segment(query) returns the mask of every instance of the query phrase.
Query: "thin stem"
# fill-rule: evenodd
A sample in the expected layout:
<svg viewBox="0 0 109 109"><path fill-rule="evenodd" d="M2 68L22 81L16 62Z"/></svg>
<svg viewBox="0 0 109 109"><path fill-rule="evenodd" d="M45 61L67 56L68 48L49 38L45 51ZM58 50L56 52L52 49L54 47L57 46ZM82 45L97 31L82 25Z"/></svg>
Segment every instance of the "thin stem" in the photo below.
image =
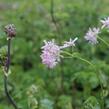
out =
<svg viewBox="0 0 109 109"><path fill-rule="evenodd" d="M98 78L102 92L103 94L103 85L102 85L100 77L101 73L101 72L96 69L94 64L93 64L87 60L83 58L82 58L79 56L77 56L77 53L72 54L68 52L64 51L61 52L63 53L74 58L76 58L90 65L96 70ZM104 109L104 99L101 95L102 107L102 109Z"/></svg>
<svg viewBox="0 0 109 109"><path fill-rule="evenodd" d="M61 36L62 33L60 27L60 26L57 22L55 18L54 11L54 0L51 0L51 8L50 12L52 21L56 29L58 35L59 35L58 39L59 37L59 43L61 41L62 35ZM61 91L64 92L64 83L63 85L64 80L64 76L63 65L63 61L61 61L60 65L61 69L60 67L61 72L60 70L61 74Z"/></svg>
<svg viewBox="0 0 109 109"><path fill-rule="evenodd" d="M56 28L56 30L58 33L59 35L60 33L60 31L58 27L57 22L54 15L54 0L51 0L51 17L52 21L54 24Z"/></svg>
<svg viewBox="0 0 109 109"><path fill-rule="evenodd" d="M64 51L61 52L64 53L72 57L80 59L82 61L83 61L88 64L94 67L94 65L90 62L87 60L76 55L78 53L74 54L76 53L72 54L71 53Z"/></svg>
<svg viewBox="0 0 109 109"><path fill-rule="evenodd" d="M10 51L11 43L11 39L8 39L8 51L7 56L6 69L7 74L8 73L10 65Z"/></svg>
<svg viewBox="0 0 109 109"><path fill-rule="evenodd" d="M103 43L109 47L109 45L105 40L98 36L97 38L103 42Z"/></svg>
<svg viewBox="0 0 109 109"><path fill-rule="evenodd" d="M13 105L14 109L18 109L18 108L15 102L11 96L10 95L8 89L8 76L7 76L9 71L10 63L10 49L11 43L11 39L8 39L8 48L7 59L5 67L5 73L7 74L4 74L4 85L5 93L10 103Z"/></svg>
<svg viewBox="0 0 109 109"><path fill-rule="evenodd" d="M102 101L102 109L104 109L104 103L105 105L104 101L104 97L102 96L103 95L103 86L101 82L101 78L100 80L101 76L100 78L101 72L102 71L98 71L98 73L100 84L102 90L102 94L101 93Z"/></svg>

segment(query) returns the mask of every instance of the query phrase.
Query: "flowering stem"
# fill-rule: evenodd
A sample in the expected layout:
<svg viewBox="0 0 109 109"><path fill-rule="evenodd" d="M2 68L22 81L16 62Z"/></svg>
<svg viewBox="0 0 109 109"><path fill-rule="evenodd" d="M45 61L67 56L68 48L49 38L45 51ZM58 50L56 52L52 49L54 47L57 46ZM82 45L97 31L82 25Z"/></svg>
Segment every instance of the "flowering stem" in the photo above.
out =
<svg viewBox="0 0 109 109"><path fill-rule="evenodd" d="M76 55L77 53L72 54L68 52L64 51L61 52L72 57L80 59L80 60L85 62L86 63L87 63L92 66L94 67L94 65L90 62L87 60Z"/></svg>
<svg viewBox="0 0 109 109"><path fill-rule="evenodd" d="M61 41L62 37L62 35L60 34L62 34L59 23L58 24L54 14L54 0L51 0L51 11L50 9L51 13L50 11L52 21L56 29L57 34L61 37L57 37L59 38L59 43ZM63 86L64 76L63 65L63 61L61 61L60 65L61 69L60 67L61 72L60 70L61 74L61 91L64 92L64 84Z"/></svg>
<svg viewBox="0 0 109 109"><path fill-rule="evenodd" d="M5 93L10 103L13 105L14 109L18 109L18 108L15 102L11 96L10 95L8 89L8 76L10 64L10 51L11 39L8 39L8 48L7 59L6 64L4 70L5 70L4 77L4 85Z"/></svg>
<svg viewBox="0 0 109 109"><path fill-rule="evenodd" d="M90 65L96 70L98 78L102 92L103 94L103 85L102 85L100 77L101 73L101 72L96 69L94 64L93 64L87 60L83 58L82 58L79 56L77 56L77 53L72 54L68 52L64 51L61 52L63 53L74 58L76 58ZM102 105L102 109L104 109L104 98L105 97L101 96Z"/></svg>
<svg viewBox="0 0 109 109"><path fill-rule="evenodd" d="M57 33L60 34L60 29L58 27L57 22L54 15L54 0L51 0L51 11L50 9L51 13L51 17L52 21L54 24L56 28Z"/></svg>
<svg viewBox="0 0 109 109"><path fill-rule="evenodd" d="M109 47L109 45L105 40L98 36L97 38L103 42L103 43Z"/></svg>

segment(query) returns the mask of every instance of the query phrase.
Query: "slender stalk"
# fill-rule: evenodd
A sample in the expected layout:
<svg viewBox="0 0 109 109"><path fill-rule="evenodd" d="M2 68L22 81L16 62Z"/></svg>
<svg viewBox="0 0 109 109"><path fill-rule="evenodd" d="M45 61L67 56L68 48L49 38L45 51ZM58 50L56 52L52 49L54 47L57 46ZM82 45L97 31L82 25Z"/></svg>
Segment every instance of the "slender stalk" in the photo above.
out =
<svg viewBox="0 0 109 109"><path fill-rule="evenodd" d="M74 58L76 58L92 66L96 71L100 85L102 92L103 94L103 86L101 82L101 78L100 80L101 76L100 78L101 72L96 69L94 64L93 64L87 60L83 58L81 58L81 57L76 55L77 53L72 54L68 52L64 51L61 52L63 53ZM101 96L102 106L101 105L102 109L104 109L104 98L105 97Z"/></svg>
<svg viewBox="0 0 109 109"><path fill-rule="evenodd" d="M57 22L55 18L54 11L54 0L51 0L51 11L50 9L51 17L52 21L56 29L58 35L59 35L58 39L59 37L59 42L61 42L62 37L62 33L60 29L60 26ZM63 61L61 61L60 65L61 69L60 67L61 77L61 91L64 92L64 83L63 85L64 80L64 76L63 65Z"/></svg>
<svg viewBox="0 0 109 109"><path fill-rule="evenodd" d="M100 37L98 35L97 38L101 41L108 47L109 47L109 43ZM102 109L104 109L104 103L105 105L104 101L104 98L101 94L102 100ZM102 71L98 71L98 75L99 77L100 79L101 72ZM102 83L100 84L102 91L103 94L103 88ZM101 81L99 78L100 83Z"/></svg>
<svg viewBox="0 0 109 109"><path fill-rule="evenodd" d="M72 54L68 52L64 51L61 52L63 53L74 58L80 59L80 60L85 62L86 63L87 63L92 66L94 67L94 65L90 62L87 60L76 55L77 53Z"/></svg>
<svg viewBox="0 0 109 109"><path fill-rule="evenodd" d="M105 41L105 40L98 36L97 38L101 41L108 47L109 47L109 43ZM104 109L104 97L102 95L102 109ZM102 91L103 94L103 88L102 83L100 84ZM98 75L100 79L101 71L97 71L99 72L99 75ZM101 80L100 81L101 83Z"/></svg>
<svg viewBox="0 0 109 109"><path fill-rule="evenodd" d="M54 24L56 28L56 30L58 33L59 34L60 34L60 30L57 24L57 22L54 15L54 0L51 0L51 11L50 9L51 13L51 17L52 21Z"/></svg>
<svg viewBox="0 0 109 109"><path fill-rule="evenodd" d="M104 109L105 104L104 99L103 95L102 97L103 93L103 86L101 82L101 78L100 80L101 76L100 78L101 72L102 71L98 71L98 75L100 83L100 86L102 90L102 95L101 93L102 103L101 102L102 107L101 105L102 109Z"/></svg>
<svg viewBox="0 0 109 109"><path fill-rule="evenodd" d="M109 45L105 40L98 36L97 38L103 42L103 43L109 47Z"/></svg>
<svg viewBox="0 0 109 109"><path fill-rule="evenodd" d="M8 39L8 48L7 59L5 67L5 73L7 74L4 74L4 85L5 93L10 103L13 105L14 109L18 109L18 108L15 102L11 96L10 95L8 89L8 74L10 66L10 49L11 43L11 39Z"/></svg>

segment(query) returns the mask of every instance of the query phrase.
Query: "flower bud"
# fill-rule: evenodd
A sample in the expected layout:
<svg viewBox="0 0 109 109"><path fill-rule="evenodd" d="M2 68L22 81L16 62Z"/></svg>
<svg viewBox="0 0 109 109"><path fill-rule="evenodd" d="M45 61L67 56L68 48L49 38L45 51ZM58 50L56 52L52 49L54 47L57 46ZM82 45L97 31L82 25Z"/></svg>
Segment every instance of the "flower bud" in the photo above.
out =
<svg viewBox="0 0 109 109"><path fill-rule="evenodd" d="M14 25L15 24L8 24L10 25L6 25L5 28L5 33L7 34L8 38L11 38L16 36L16 29Z"/></svg>

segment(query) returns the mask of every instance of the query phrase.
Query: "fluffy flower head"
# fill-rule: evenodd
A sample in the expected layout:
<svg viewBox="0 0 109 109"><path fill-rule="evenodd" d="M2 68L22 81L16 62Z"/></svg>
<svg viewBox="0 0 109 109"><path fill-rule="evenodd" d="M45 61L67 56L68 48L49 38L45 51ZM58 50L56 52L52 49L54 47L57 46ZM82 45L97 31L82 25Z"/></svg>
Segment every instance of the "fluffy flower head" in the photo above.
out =
<svg viewBox="0 0 109 109"><path fill-rule="evenodd" d="M48 41L44 41L45 44L42 48L43 52L42 50L41 60L42 58L42 63L46 65L47 65L48 68L52 68L56 66L56 65L60 60L60 47L56 44L54 40L50 41L46 42Z"/></svg>
<svg viewBox="0 0 109 109"><path fill-rule="evenodd" d="M84 38L88 41L90 42L88 43L94 44L98 43L97 38L98 34L100 33L100 29L98 28L93 28L91 29L90 27Z"/></svg>
<svg viewBox="0 0 109 109"><path fill-rule="evenodd" d="M109 29L109 17L105 18L104 20L100 20L100 21L102 24L102 28L106 27L107 28Z"/></svg>
<svg viewBox="0 0 109 109"><path fill-rule="evenodd" d="M57 45L54 40L50 41L46 42L48 41L44 41L44 45L45 44L42 48L42 52L41 57L43 65L44 64L49 68L53 68L58 64L56 63L60 62L60 56L61 50L67 47L74 46L75 45L75 41L78 39L76 37L74 40L70 39L70 41L67 41L63 44L65 45L59 46Z"/></svg>

